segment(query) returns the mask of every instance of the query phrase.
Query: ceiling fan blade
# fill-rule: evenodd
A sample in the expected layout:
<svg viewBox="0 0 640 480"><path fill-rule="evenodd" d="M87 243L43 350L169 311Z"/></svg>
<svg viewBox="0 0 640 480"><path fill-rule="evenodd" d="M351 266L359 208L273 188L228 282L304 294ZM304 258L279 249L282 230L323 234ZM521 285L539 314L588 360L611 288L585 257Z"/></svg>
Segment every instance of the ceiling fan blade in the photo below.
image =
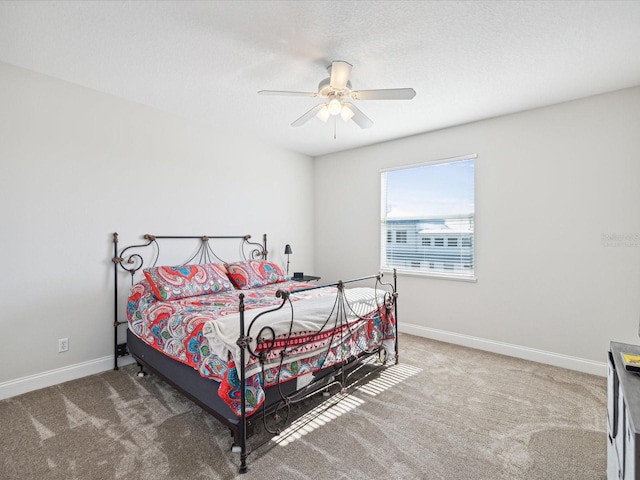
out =
<svg viewBox="0 0 640 480"><path fill-rule="evenodd" d="M369 119L366 115L353 104L348 102L343 102L343 108L348 108L353 112L353 116L351 118L360 128L364 129L369 128L373 126L373 121Z"/></svg>
<svg viewBox="0 0 640 480"><path fill-rule="evenodd" d="M349 80L352 65L346 62L342 61L333 61L331 66L330 77L330 87L336 90L341 90L345 89Z"/></svg>
<svg viewBox="0 0 640 480"><path fill-rule="evenodd" d="M262 90L257 93L263 95L269 95L292 96L305 96L314 98L318 96L318 93L310 92L302 92L284 91Z"/></svg>
<svg viewBox="0 0 640 480"><path fill-rule="evenodd" d="M416 93L413 88L401 88L397 89L387 89L369 90L351 91L351 98L358 100L409 100L415 97Z"/></svg>
<svg viewBox="0 0 640 480"><path fill-rule="evenodd" d="M323 103L317 105L308 111L290 125L296 127L301 126L307 122L312 118L317 115L317 113L326 105Z"/></svg>

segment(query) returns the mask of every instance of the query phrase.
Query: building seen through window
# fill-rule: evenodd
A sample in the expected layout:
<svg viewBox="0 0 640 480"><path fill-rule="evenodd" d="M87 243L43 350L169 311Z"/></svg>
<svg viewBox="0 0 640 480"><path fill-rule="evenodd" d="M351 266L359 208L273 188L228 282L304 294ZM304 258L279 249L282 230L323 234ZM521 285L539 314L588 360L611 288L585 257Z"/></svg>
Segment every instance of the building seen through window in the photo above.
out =
<svg viewBox="0 0 640 480"><path fill-rule="evenodd" d="M401 271L465 278L475 278L475 251L474 247L475 215L475 155L439 162L381 171L382 200L381 237L386 240L381 243L381 267L388 269L395 268Z"/></svg>

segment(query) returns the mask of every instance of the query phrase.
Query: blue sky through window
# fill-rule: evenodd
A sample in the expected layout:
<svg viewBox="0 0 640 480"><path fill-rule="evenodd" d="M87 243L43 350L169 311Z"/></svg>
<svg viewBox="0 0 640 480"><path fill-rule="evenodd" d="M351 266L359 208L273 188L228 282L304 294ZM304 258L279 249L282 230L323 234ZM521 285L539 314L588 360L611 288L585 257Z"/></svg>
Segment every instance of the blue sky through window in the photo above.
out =
<svg viewBox="0 0 640 480"><path fill-rule="evenodd" d="M462 160L389 171L385 173L386 179L387 194L386 206L387 218L410 218L443 217L451 215L474 214L474 183L475 159Z"/></svg>

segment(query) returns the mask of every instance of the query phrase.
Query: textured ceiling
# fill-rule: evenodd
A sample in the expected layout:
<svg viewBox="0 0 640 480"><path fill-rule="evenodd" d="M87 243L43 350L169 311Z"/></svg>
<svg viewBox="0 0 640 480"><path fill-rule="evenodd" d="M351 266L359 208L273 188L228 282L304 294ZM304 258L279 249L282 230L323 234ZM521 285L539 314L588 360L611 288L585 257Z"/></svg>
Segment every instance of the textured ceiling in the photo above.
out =
<svg viewBox="0 0 640 480"><path fill-rule="evenodd" d="M107 1L70 2L0 1L0 60L211 125L212 129L239 131L289 150L316 156L640 84L640 1L356 1ZM354 101L375 124L365 131L338 118L335 128L314 118L301 128L289 125L319 101L313 98L260 96L258 90L316 91L332 60L344 60L352 64L351 82L354 90L413 87L418 95L411 101Z"/></svg>

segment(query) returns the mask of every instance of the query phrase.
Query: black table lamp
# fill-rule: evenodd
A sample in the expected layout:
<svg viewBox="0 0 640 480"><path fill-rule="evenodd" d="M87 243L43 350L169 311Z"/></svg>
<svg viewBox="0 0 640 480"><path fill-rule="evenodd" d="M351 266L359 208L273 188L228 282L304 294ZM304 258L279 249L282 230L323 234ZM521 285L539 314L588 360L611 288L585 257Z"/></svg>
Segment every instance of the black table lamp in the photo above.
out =
<svg viewBox="0 0 640 480"><path fill-rule="evenodd" d="M292 250L290 245L288 244L286 244L284 253L287 255L287 266L286 271L287 277L289 274L289 255L292 254Z"/></svg>

